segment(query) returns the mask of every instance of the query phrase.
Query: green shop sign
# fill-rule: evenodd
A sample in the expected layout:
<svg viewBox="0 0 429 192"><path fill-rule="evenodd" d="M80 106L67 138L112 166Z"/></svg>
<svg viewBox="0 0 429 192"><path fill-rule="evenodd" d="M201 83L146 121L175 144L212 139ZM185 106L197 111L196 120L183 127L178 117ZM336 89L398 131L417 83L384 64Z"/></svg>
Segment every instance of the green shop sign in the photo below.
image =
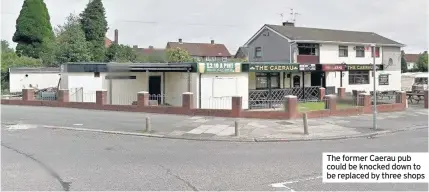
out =
<svg viewBox="0 0 429 192"><path fill-rule="evenodd" d="M297 64L250 64L249 67L249 71L252 72L282 72L286 71L290 72L295 71L299 71L299 65Z"/></svg>
<svg viewBox="0 0 429 192"><path fill-rule="evenodd" d="M198 66L198 72L201 73L236 73L241 72L241 63L199 63Z"/></svg>

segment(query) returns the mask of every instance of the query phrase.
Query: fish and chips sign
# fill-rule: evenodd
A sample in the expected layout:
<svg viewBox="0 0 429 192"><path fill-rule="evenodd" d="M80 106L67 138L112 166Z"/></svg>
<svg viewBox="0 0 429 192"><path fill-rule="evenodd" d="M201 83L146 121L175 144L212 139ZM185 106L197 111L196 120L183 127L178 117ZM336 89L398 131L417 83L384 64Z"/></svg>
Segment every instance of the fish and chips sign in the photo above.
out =
<svg viewBox="0 0 429 192"><path fill-rule="evenodd" d="M241 63L199 63L198 65L198 69L199 73L237 73L241 72Z"/></svg>
<svg viewBox="0 0 429 192"><path fill-rule="evenodd" d="M299 71L299 65L295 64L250 64L249 69L250 72L278 72L291 71L289 72L295 71Z"/></svg>

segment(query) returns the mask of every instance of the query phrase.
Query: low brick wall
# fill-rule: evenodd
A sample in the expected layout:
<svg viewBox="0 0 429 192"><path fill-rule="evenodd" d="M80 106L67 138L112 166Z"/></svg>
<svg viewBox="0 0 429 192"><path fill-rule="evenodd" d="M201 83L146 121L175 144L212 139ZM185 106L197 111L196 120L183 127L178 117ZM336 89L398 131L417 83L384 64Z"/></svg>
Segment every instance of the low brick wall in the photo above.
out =
<svg viewBox="0 0 429 192"><path fill-rule="evenodd" d="M28 89L22 92L26 95L22 100L14 100L2 99L0 104L7 105L44 106L49 107L59 107L98 110L133 112L139 112L183 115L200 116L232 117L247 118L272 119L287 119L302 118L303 114L298 112L298 102L296 96L285 96L285 107L283 111L256 111L242 110L242 97L232 97L232 103L231 110L223 109L197 109L192 105L193 97L193 93L183 93L182 98L182 107L162 106L149 106L147 101L149 97L147 92L139 92L138 100L136 105L112 105L106 104L106 91L99 91L96 95L96 102L92 103L86 102L68 102L68 98L64 97L60 97L57 101L43 101L35 100L33 91ZM368 102L361 102L361 106L357 106L352 108L340 109L336 109L337 97L333 95L328 95L324 97L330 101L326 103L325 110L313 111L306 112L309 118L319 118L333 116L348 116L372 113L373 106L368 103L369 95L362 94L359 96ZM396 95L398 103L377 105L377 112L385 112L404 111L406 106L405 92L401 92ZM66 90L59 90L65 92ZM64 95L66 93L59 93Z"/></svg>

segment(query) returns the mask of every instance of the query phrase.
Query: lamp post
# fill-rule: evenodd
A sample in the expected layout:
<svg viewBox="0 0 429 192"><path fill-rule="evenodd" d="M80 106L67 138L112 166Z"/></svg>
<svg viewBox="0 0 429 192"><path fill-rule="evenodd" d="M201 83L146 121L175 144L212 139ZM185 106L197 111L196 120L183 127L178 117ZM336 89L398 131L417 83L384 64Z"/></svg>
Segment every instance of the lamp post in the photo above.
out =
<svg viewBox="0 0 429 192"><path fill-rule="evenodd" d="M375 50L376 46L375 44L371 44L373 60L373 129L376 130L377 130L377 107L377 101L376 84L376 72L375 55Z"/></svg>

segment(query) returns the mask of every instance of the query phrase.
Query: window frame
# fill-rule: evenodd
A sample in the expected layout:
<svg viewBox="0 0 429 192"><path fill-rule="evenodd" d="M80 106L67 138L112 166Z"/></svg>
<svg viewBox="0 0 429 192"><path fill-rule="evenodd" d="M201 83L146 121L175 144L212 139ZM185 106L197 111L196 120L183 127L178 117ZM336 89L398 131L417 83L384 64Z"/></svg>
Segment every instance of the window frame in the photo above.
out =
<svg viewBox="0 0 429 192"><path fill-rule="evenodd" d="M348 81L349 85L363 85L370 84L370 71L349 71L348 74ZM360 80L358 79L359 77L360 79Z"/></svg>
<svg viewBox="0 0 429 192"><path fill-rule="evenodd" d="M262 72L256 72L255 75L255 87L257 90L261 90L268 89L271 85L271 89L280 89L280 72L268 72L270 73ZM262 84L258 83L261 79L265 79L266 85L267 86L258 86ZM277 81L276 85L272 85L273 80L274 78L276 82Z"/></svg>
<svg viewBox="0 0 429 192"><path fill-rule="evenodd" d="M339 57L348 57L348 46L340 45L339 46ZM345 55L340 54L342 53L343 50L345 52L343 52L344 54Z"/></svg>
<svg viewBox="0 0 429 192"><path fill-rule="evenodd" d="M358 58L364 58L365 56L365 47L363 46L355 46L356 56ZM361 50L362 52L362 56L358 56L360 55L358 54Z"/></svg>
<svg viewBox="0 0 429 192"><path fill-rule="evenodd" d="M254 57L257 58L262 58L262 47L255 47L254 53ZM259 56L258 54L259 52Z"/></svg>

